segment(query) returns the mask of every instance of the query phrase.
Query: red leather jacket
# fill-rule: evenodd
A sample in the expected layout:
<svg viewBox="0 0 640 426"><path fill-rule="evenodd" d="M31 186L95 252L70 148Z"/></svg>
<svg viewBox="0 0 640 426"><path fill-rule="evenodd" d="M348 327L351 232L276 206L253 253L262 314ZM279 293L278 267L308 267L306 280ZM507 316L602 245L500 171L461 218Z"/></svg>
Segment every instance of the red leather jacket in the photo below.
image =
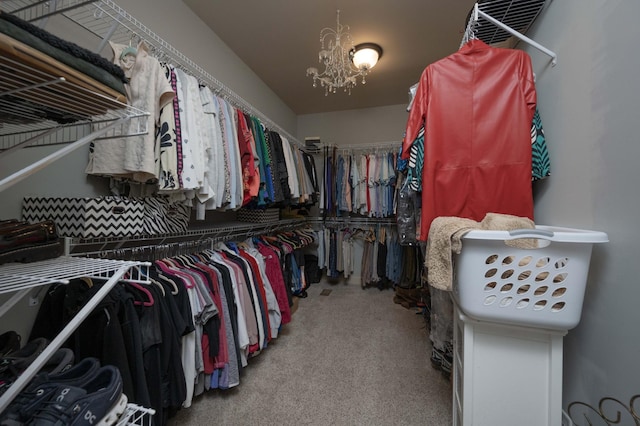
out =
<svg viewBox="0 0 640 426"><path fill-rule="evenodd" d="M420 240L426 240L431 222L438 216L456 216L481 221L488 212L516 215L533 219L533 206L531 182L531 148L530 129L536 103L536 94L530 57L524 51L491 47L479 40L471 40L455 53L430 65L423 71L410 113L403 143L402 158L408 158L411 145L424 121L425 127L424 150L424 166L422 180L422 210Z"/></svg>

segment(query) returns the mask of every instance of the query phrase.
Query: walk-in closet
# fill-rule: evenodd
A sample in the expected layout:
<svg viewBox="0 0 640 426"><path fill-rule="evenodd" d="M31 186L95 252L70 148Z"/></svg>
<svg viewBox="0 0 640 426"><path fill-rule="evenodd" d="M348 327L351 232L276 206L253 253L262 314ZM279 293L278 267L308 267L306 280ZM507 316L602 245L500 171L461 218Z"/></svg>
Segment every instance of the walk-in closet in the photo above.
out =
<svg viewBox="0 0 640 426"><path fill-rule="evenodd" d="M636 138L639 56L634 54L640 5L628 0L472 0L289 2L174 0L1 0L0 13L0 425L332 425L531 426L640 425L640 394L638 312L640 266L635 260L639 145Z"/></svg>

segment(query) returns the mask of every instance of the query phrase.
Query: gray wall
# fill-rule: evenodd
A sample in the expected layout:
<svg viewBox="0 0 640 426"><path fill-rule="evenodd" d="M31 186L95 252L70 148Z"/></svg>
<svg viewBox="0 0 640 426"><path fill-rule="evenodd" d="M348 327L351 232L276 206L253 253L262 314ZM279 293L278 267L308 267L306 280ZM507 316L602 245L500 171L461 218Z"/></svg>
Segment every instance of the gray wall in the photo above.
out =
<svg viewBox="0 0 640 426"><path fill-rule="evenodd" d="M640 230L638 225L640 169L636 163L640 155L637 101L640 97L638 78L640 60L637 52L638 30L637 19L640 14L640 2L625 0L554 0L541 16L530 36L558 54L558 65L550 68L547 57L530 48L537 79L538 101L552 161L552 175L536 192L536 223L571 226L606 231L611 242L594 247L588 284L581 323L565 337L564 404L577 400L596 404L602 396L613 396L628 404L631 396L640 393L640 373L638 367L640 356L640 312L638 308L640 264L637 259Z"/></svg>
<svg viewBox="0 0 640 426"><path fill-rule="evenodd" d="M371 144L401 141L408 114L406 110L406 105L391 105L387 106L356 110L350 110L327 113L300 115L297 121L298 139L302 140L306 137L320 136L322 144L339 145ZM352 96L357 96L357 90L366 90L366 87L361 87L353 91ZM334 96L341 96L341 93Z"/></svg>

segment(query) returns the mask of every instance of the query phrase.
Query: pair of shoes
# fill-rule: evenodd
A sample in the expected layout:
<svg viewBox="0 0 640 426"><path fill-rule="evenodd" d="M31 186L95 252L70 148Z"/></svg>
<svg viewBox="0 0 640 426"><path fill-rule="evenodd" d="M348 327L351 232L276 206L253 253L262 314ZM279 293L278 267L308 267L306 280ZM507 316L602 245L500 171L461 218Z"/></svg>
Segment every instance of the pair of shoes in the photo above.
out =
<svg viewBox="0 0 640 426"><path fill-rule="evenodd" d="M36 338L27 343L24 347L11 352L6 356L0 358L0 395L2 395L42 352L50 342L45 338ZM74 364L74 354L72 350L67 348L59 348L46 362L40 371L41 373L58 374L67 370Z"/></svg>
<svg viewBox="0 0 640 426"><path fill-rule="evenodd" d="M36 338L27 343L25 346L0 359L0 395L2 395L12 384L29 366L47 346L48 340L44 338Z"/></svg>
<svg viewBox="0 0 640 426"><path fill-rule="evenodd" d="M12 352L16 351L20 348L21 336L17 332L13 331L8 331L0 335L0 358L7 356Z"/></svg>
<svg viewBox="0 0 640 426"><path fill-rule="evenodd" d="M431 358L431 363L433 368L443 371L442 372L445 377L450 377L453 368L452 363L452 357L449 355L436 350L432 350Z"/></svg>
<svg viewBox="0 0 640 426"><path fill-rule="evenodd" d="M67 348L59 348L46 362L40 371L51 374L57 374L65 372L73 366L75 358L74 353L71 349Z"/></svg>
<svg viewBox="0 0 640 426"><path fill-rule="evenodd" d="M9 230L12 228L19 226L25 225L28 223L27 222L15 219L10 219L6 220L0 220L0 232Z"/></svg>
<svg viewBox="0 0 640 426"><path fill-rule="evenodd" d="M63 252L63 245L58 236L54 222L49 220L33 224L15 222L9 221L5 221L3 226L0 226L0 264L11 262L31 262L53 258L61 256Z"/></svg>
<svg viewBox="0 0 640 426"><path fill-rule="evenodd" d="M98 369L89 380L81 385L69 383L57 384L50 392L50 396L33 409L30 418L26 424L33 426L47 426L70 425L79 426L112 425L116 423L125 410L128 401L126 396L123 392L122 378L118 369L110 364Z"/></svg>
<svg viewBox="0 0 640 426"><path fill-rule="evenodd" d="M84 387L95 377L100 367L100 361L96 358L89 357L83 359L77 364L73 366L66 371L57 374L43 373L36 375L23 391L17 396L0 416L0 426L16 426L25 424L33 417L43 403L51 398L54 393L61 386L71 385L77 387Z"/></svg>

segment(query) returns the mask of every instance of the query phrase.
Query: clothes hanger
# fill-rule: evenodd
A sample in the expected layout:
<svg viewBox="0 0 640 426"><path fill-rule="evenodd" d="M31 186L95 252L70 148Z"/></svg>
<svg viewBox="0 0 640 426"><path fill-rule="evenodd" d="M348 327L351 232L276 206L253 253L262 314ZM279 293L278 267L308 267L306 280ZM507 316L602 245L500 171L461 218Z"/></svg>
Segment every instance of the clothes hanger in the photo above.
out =
<svg viewBox="0 0 640 426"><path fill-rule="evenodd" d="M204 256L202 252L198 252L200 253L193 253L189 255L196 263L204 263L206 264L208 259Z"/></svg>
<svg viewBox="0 0 640 426"><path fill-rule="evenodd" d="M164 287L161 283L150 277L149 276L149 280L150 282L158 287L162 293L163 297L166 297L166 295Z"/></svg>
<svg viewBox="0 0 640 426"><path fill-rule="evenodd" d="M94 284L91 278L87 277L80 277L80 280L84 282L88 287L88 288L92 288Z"/></svg>
<svg viewBox="0 0 640 426"><path fill-rule="evenodd" d="M175 282L171 279L163 274L161 270L157 270L158 279L160 279L166 284L172 288L171 293L176 296L179 292L179 290Z"/></svg>
<svg viewBox="0 0 640 426"><path fill-rule="evenodd" d="M183 267L195 267L194 260L188 255L183 255L178 255L173 258L178 262L181 263Z"/></svg>
<svg viewBox="0 0 640 426"><path fill-rule="evenodd" d="M135 64L138 53L138 49L132 46L132 41L134 37L135 33L132 33L129 42L129 46L126 46L121 52L119 57L119 61L122 67L126 70L130 70L133 66Z"/></svg>
<svg viewBox="0 0 640 426"><path fill-rule="evenodd" d="M127 281L126 284L138 290L147 296L147 300L139 301L141 300L134 300L134 305L140 306L141 305L145 307L149 307L154 305L154 300L152 295L150 291L140 284L133 282Z"/></svg>

